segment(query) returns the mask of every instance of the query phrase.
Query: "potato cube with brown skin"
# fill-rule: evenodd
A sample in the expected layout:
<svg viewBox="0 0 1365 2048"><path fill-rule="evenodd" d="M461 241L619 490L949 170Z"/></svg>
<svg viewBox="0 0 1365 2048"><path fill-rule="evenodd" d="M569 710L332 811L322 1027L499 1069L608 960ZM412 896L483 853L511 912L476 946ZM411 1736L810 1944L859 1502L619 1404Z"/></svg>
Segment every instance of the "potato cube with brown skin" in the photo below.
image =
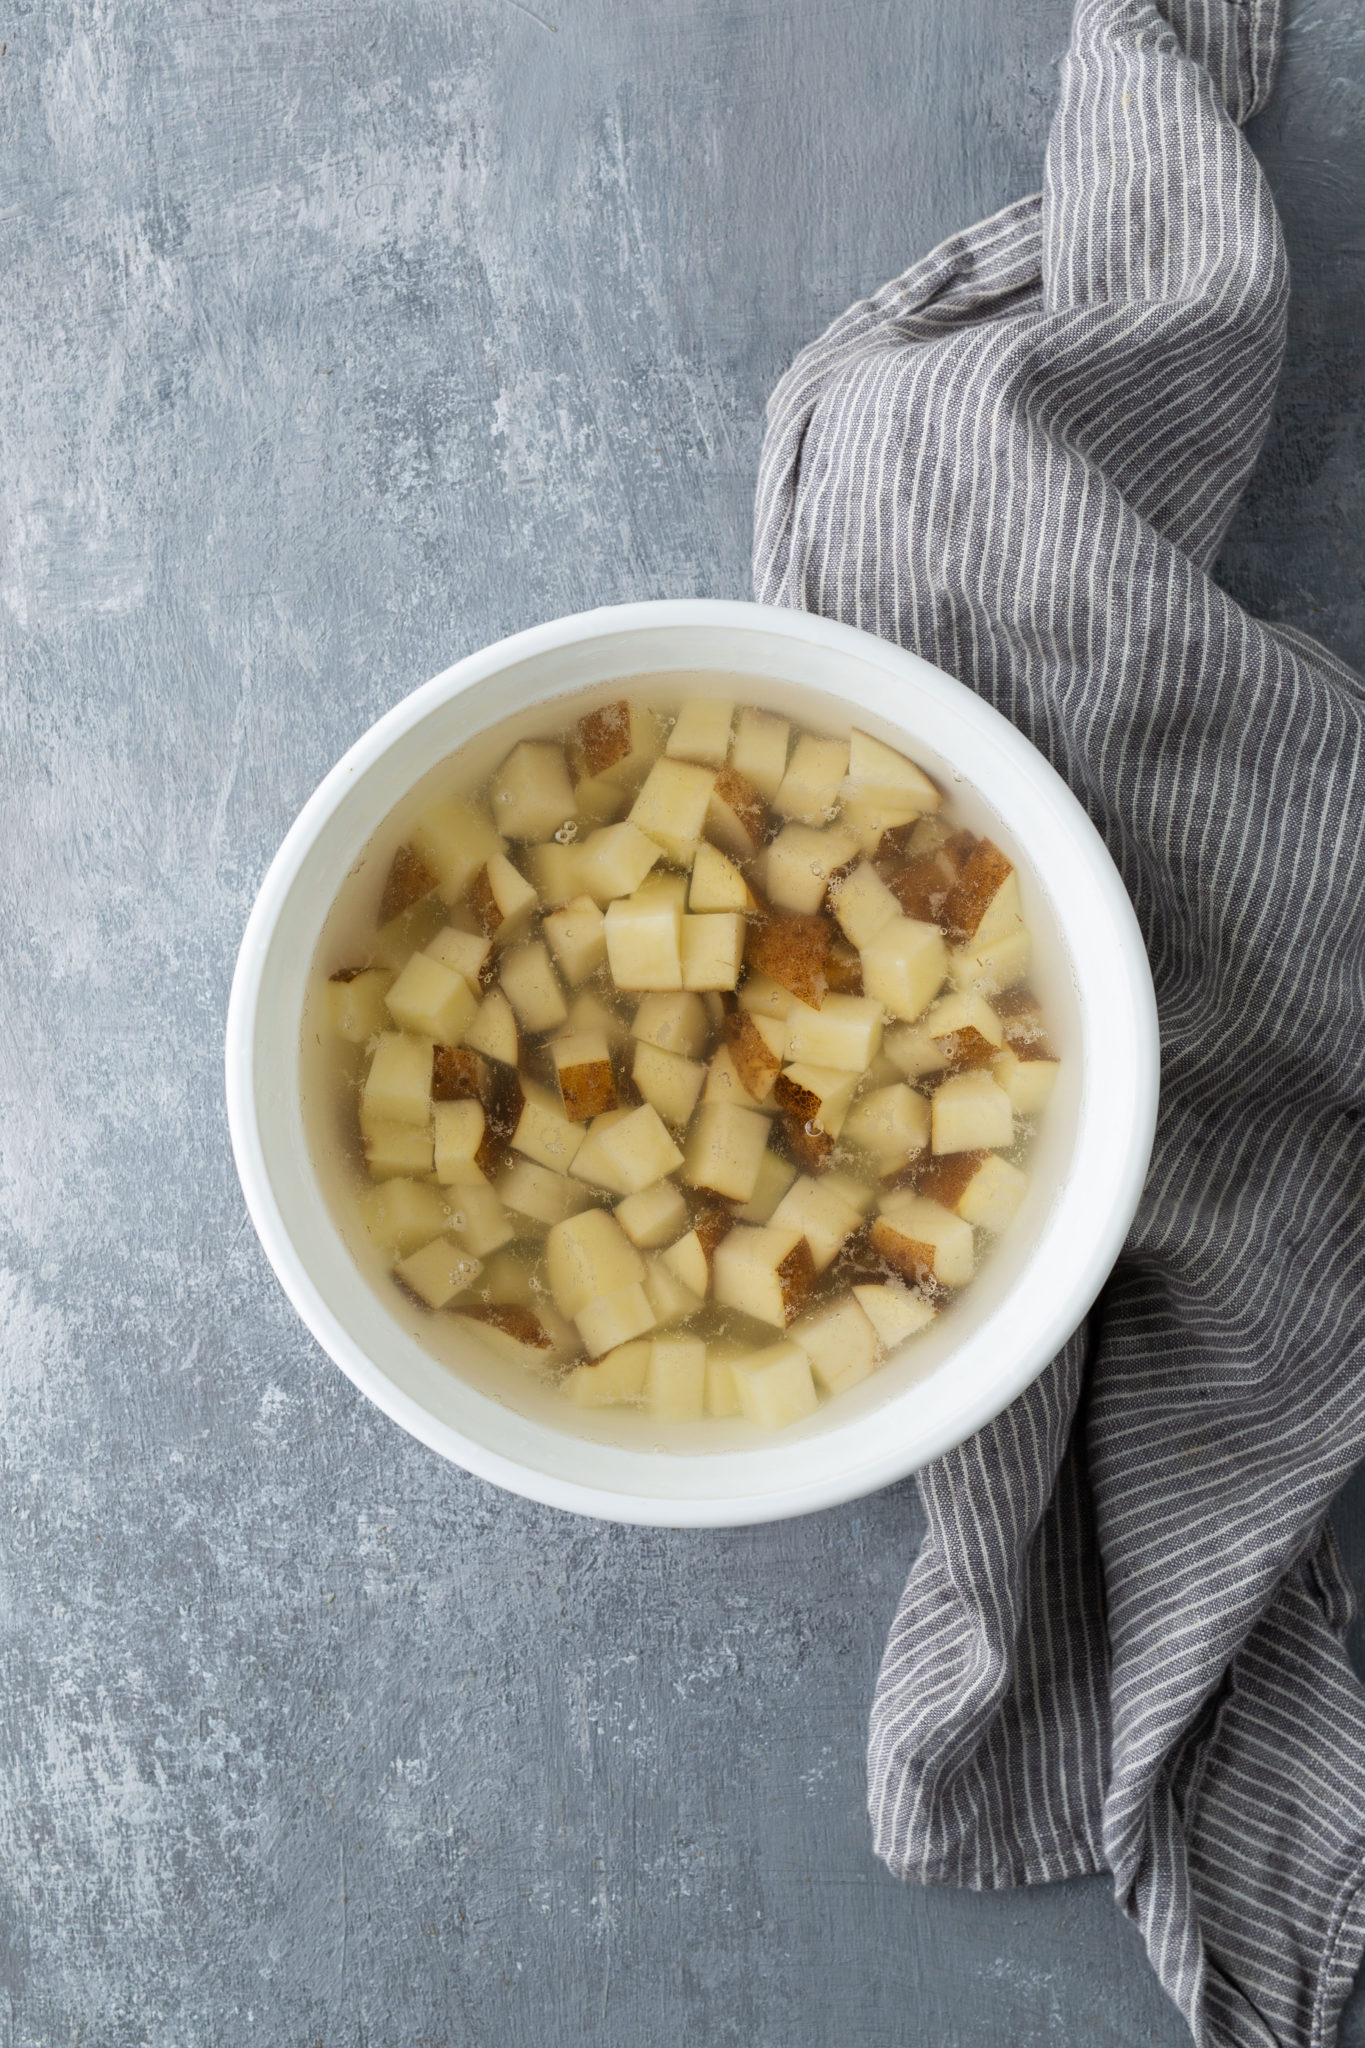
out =
<svg viewBox="0 0 1365 2048"><path fill-rule="evenodd" d="M947 1068L953 1071L990 1066L1004 1043L1003 1027L989 1004L979 995L972 992L954 992L939 999L924 1017L924 1028L942 1054Z"/></svg>
<svg viewBox="0 0 1365 2048"><path fill-rule="evenodd" d="M785 1054L789 1060L864 1074L880 1050L884 1014L880 1004L869 998L830 993L818 1010L794 1001L785 1020L786 1035Z"/></svg>
<svg viewBox="0 0 1365 2048"><path fill-rule="evenodd" d="M594 1125L601 1153L614 1176L613 1186L628 1194L642 1191L670 1174L683 1163L683 1156L654 1108L646 1103L599 1132Z"/></svg>
<svg viewBox="0 0 1365 2048"><path fill-rule="evenodd" d="M720 768L725 762L730 742L730 731L734 707L731 701L711 698L690 697L682 704L667 740L664 753L669 757Z"/></svg>
<svg viewBox="0 0 1365 2048"><path fill-rule="evenodd" d="M371 1242L391 1256L408 1256L452 1224L441 1191L430 1183L394 1177L373 1188L361 1199L361 1218Z"/></svg>
<svg viewBox="0 0 1365 2048"><path fill-rule="evenodd" d="M782 1021L738 1008L726 1016L725 1039L739 1080L749 1095L761 1103L771 1094L785 1054L787 1026Z"/></svg>
<svg viewBox="0 0 1365 2048"><path fill-rule="evenodd" d="M662 850L656 842L627 819L594 831L579 849L575 869L579 889L602 908L618 898L629 896L639 889L662 856Z"/></svg>
<svg viewBox="0 0 1365 2048"><path fill-rule="evenodd" d="M421 818L412 833L412 849L436 878L437 888L446 902L454 905L463 899L476 873L494 856L505 852L505 842L487 817L463 801L451 800L433 808Z"/></svg>
<svg viewBox="0 0 1365 2048"><path fill-rule="evenodd" d="M633 1283L597 1297L585 1304L574 1319L577 1329L590 1355L595 1357L656 1327L656 1315L642 1284Z"/></svg>
<svg viewBox="0 0 1365 2048"><path fill-rule="evenodd" d="M434 1161L433 1138L429 1129L413 1124L378 1121L363 1126L364 1148L370 1179L378 1181L399 1177L423 1177L432 1175Z"/></svg>
<svg viewBox="0 0 1365 2048"><path fill-rule="evenodd" d="M971 1226L938 1203L910 1191L897 1191L883 1199L881 1211L871 1226L871 1248L906 1280L921 1285L931 1282L952 1289L966 1284L974 1271L974 1238Z"/></svg>
<svg viewBox="0 0 1365 2048"><path fill-rule="evenodd" d="M750 782L769 803L775 798L786 771L790 729L789 722L769 712L752 707L740 710L730 751L730 765Z"/></svg>
<svg viewBox="0 0 1365 2048"><path fill-rule="evenodd" d="M913 1021L919 1017L940 990L948 972L948 952L937 926L901 916L888 921L861 951L865 995L883 1006L892 1017Z"/></svg>
<svg viewBox="0 0 1365 2048"><path fill-rule="evenodd" d="M486 1127L484 1110L477 1100L455 1100L436 1103L433 1113L434 1139L434 1168L438 1181L449 1186L480 1185L486 1178L482 1161L487 1159L485 1144Z"/></svg>
<svg viewBox="0 0 1365 2048"><path fill-rule="evenodd" d="M787 1341L735 1361L731 1368L743 1416L761 1428L783 1429L817 1411L818 1399L807 1355L798 1343Z"/></svg>
<svg viewBox="0 0 1365 2048"><path fill-rule="evenodd" d="M704 1409L708 1416L719 1419L737 1416L741 1413L739 1398L733 1371L734 1364L741 1358L753 1355L748 1347L734 1340L718 1339L707 1344Z"/></svg>
<svg viewBox="0 0 1365 2048"><path fill-rule="evenodd" d="M812 1007L819 1007L827 990L827 964L832 934L831 922L823 916L776 914L756 918L750 925L745 954L751 968Z"/></svg>
<svg viewBox="0 0 1365 2048"><path fill-rule="evenodd" d="M567 1030L577 1033L593 1031L599 1032L614 1050L624 1044L627 1034L626 1025L617 1011L609 1006L598 993L591 989L584 989L575 996L569 1007Z"/></svg>
<svg viewBox="0 0 1365 2048"><path fill-rule="evenodd" d="M1013 1110L1009 1099L988 1070L976 1069L952 1076L938 1084L931 1099L931 1143L934 1154L1007 1148L1013 1141Z"/></svg>
<svg viewBox="0 0 1365 2048"><path fill-rule="evenodd" d="M513 1240L517 1232L491 1185L463 1185L451 1195L450 1224L468 1250L483 1259Z"/></svg>
<svg viewBox="0 0 1365 2048"><path fill-rule="evenodd" d="M433 1310L442 1309L454 1298L471 1287L482 1272L481 1262L447 1236L441 1236L407 1257L397 1261L394 1270L407 1289Z"/></svg>
<svg viewBox="0 0 1365 2048"><path fill-rule="evenodd" d="M598 1033L568 1035L552 1042L550 1048L566 1117L578 1124L617 1106L617 1091L609 1047L604 1036Z"/></svg>
<svg viewBox="0 0 1365 2048"><path fill-rule="evenodd" d="M736 1067L730 1048L722 1045L709 1061L701 1100L703 1105L726 1103L770 1117L777 1115L777 1106L770 1096L762 1101L756 1100L745 1087Z"/></svg>
<svg viewBox="0 0 1365 2048"><path fill-rule="evenodd" d="M865 1094L854 1102L840 1135L873 1160L880 1175L897 1171L928 1147L930 1132L930 1106L928 1100L901 1081Z"/></svg>
<svg viewBox="0 0 1365 2048"><path fill-rule="evenodd" d="M383 889L378 915L378 922L385 925L434 891L437 886L437 875L409 846L400 846L394 854Z"/></svg>
<svg viewBox="0 0 1365 2048"><path fill-rule="evenodd" d="M568 1373L562 1383L562 1391L570 1400L583 1407L633 1405L642 1396L652 1350L652 1339L640 1338L618 1346L592 1363L580 1365Z"/></svg>
<svg viewBox="0 0 1365 2048"><path fill-rule="evenodd" d="M768 1223L789 1188L797 1177L797 1167L791 1162L769 1149L763 1155L753 1194L748 1202L733 1211L734 1221L758 1225Z"/></svg>
<svg viewBox="0 0 1365 2048"><path fill-rule="evenodd" d="M365 1123L393 1122L428 1126L431 1112L432 1040L399 1033L381 1034L372 1057L361 1094L361 1118Z"/></svg>
<svg viewBox="0 0 1365 2048"><path fill-rule="evenodd" d="M656 1249L673 1242L683 1230L687 1220L687 1205L680 1188L671 1180L664 1180L619 1202L614 1212L617 1221L633 1244L642 1249Z"/></svg>
<svg viewBox="0 0 1365 2048"><path fill-rule="evenodd" d="M889 1351L909 1337L925 1329L935 1319L936 1311L923 1295L899 1283L854 1285L852 1293L871 1322L884 1349Z"/></svg>
<svg viewBox="0 0 1365 2048"><path fill-rule="evenodd" d="M595 1207L550 1228L545 1244L546 1277L558 1310L572 1320L593 1299L644 1280L645 1263L610 1212Z"/></svg>
<svg viewBox="0 0 1365 2048"><path fill-rule="evenodd" d="M918 1192L950 1209L969 1223L993 1233L1001 1232L1013 1218L1027 1188L1027 1178L1019 1168L992 1152L961 1152L933 1161L919 1177Z"/></svg>
<svg viewBox="0 0 1365 2048"><path fill-rule="evenodd" d="M1011 862L991 840L981 838L966 857L944 903L941 920L945 932L956 946L977 948L1011 936L1024 925L1017 875Z"/></svg>
<svg viewBox="0 0 1365 2048"><path fill-rule="evenodd" d="M506 1165L495 1181L495 1192L508 1210L549 1226L581 1212L593 1200L589 1190L581 1183L523 1156L516 1156Z"/></svg>
<svg viewBox="0 0 1365 2048"><path fill-rule="evenodd" d="M774 1085L774 1095L780 1108L790 1115L815 1124L832 1140L839 1136L859 1082L859 1076L839 1069L818 1066L805 1061L789 1063Z"/></svg>
<svg viewBox="0 0 1365 2048"><path fill-rule="evenodd" d="M840 826L817 828L797 823L786 823L765 852L759 885L778 910L810 915L820 910L835 877L858 854L858 841Z"/></svg>
<svg viewBox="0 0 1365 2048"><path fill-rule="evenodd" d="M663 733L658 719L649 708L633 700L621 699L604 705L582 716L569 730L566 739L569 768L575 781L602 776L627 788L638 784L663 745Z"/></svg>
<svg viewBox="0 0 1365 2048"><path fill-rule="evenodd" d="M495 775L490 788L490 806L499 831L511 840L549 841L565 822L576 818L577 807L562 748L548 741L519 741Z"/></svg>
<svg viewBox="0 0 1365 2048"><path fill-rule="evenodd" d="M491 976L493 951L491 941L481 934L460 929L451 923L442 928L424 949L430 957L459 973L476 989L483 987Z"/></svg>
<svg viewBox="0 0 1365 2048"><path fill-rule="evenodd" d="M653 1106L666 1123L678 1127L685 1126L691 1118L706 1078L706 1066L640 1041L635 1049L631 1076L643 1099Z"/></svg>
<svg viewBox="0 0 1365 2048"><path fill-rule="evenodd" d="M472 1021L463 1034L465 1046L507 1066L516 1067L519 1061L520 1043L516 1017L505 995L498 989L492 989L485 996Z"/></svg>
<svg viewBox="0 0 1365 2048"><path fill-rule="evenodd" d="M699 1233L694 1229L660 1252L662 1260L690 1292L703 1300L710 1290L710 1260Z"/></svg>
<svg viewBox="0 0 1365 2048"><path fill-rule="evenodd" d="M772 1228L795 1230L805 1237L810 1249L815 1272L820 1274L830 1266L843 1245L862 1222L860 1209L846 1199L843 1191L819 1180L803 1176L795 1181L776 1207L771 1219Z"/></svg>
<svg viewBox="0 0 1365 2048"><path fill-rule="evenodd" d="M433 1102L481 1100L487 1086L487 1071L480 1056L468 1047L439 1044L434 1047L431 1092Z"/></svg>
<svg viewBox="0 0 1365 2048"><path fill-rule="evenodd" d="M707 1346L703 1340L689 1336L654 1337L644 1388L644 1404L647 1411L659 1419L676 1422L701 1420L705 1411L706 1363Z"/></svg>
<svg viewBox="0 0 1365 2048"><path fill-rule="evenodd" d="M644 996L637 1007L631 1027L631 1037L694 1060L706 1046L710 1028L705 1007L696 993L653 993Z"/></svg>
<svg viewBox="0 0 1365 2048"><path fill-rule="evenodd" d="M505 945L523 932L538 904L537 892L504 855L496 855L481 868L471 882L468 894L469 906L480 931L498 945Z"/></svg>
<svg viewBox="0 0 1365 2048"><path fill-rule="evenodd" d="M769 1121L759 1113L727 1102L715 1101L702 1103L689 1130L683 1162L685 1179L691 1187L744 1203L752 1198L769 1135Z"/></svg>
<svg viewBox="0 0 1365 2048"><path fill-rule="evenodd" d="M577 987L589 978L606 960L605 922L602 913L590 897L583 896L575 899L563 908L545 917L542 930L560 970L570 987Z"/></svg>
<svg viewBox="0 0 1365 2048"><path fill-rule="evenodd" d="M868 734L856 730L851 734L847 778L849 791L859 793L872 792L903 803L918 813L935 813L942 805L942 795L934 783L907 757Z"/></svg>
<svg viewBox="0 0 1365 2048"><path fill-rule="evenodd" d="M683 987L681 942L686 883L682 876L661 875L649 877L632 896L615 900L608 906L605 923L609 970L618 990L679 990Z"/></svg>
<svg viewBox="0 0 1365 2048"><path fill-rule="evenodd" d="M716 775L705 815L705 830L710 841L735 859L743 861L752 858L764 844L768 828L768 809L761 792L732 766L725 766Z"/></svg>
<svg viewBox="0 0 1365 2048"><path fill-rule="evenodd" d="M692 867L688 897L688 910L693 913L730 912L748 913L757 909L756 899L740 871L726 855L708 842L703 842L698 848Z"/></svg>
<svg viewBox="0 0 1365 2048"><path fill-rule="evenodd" d="M736 1225L717 1248L712 1266L713 1291L717 1303L740 1310L782 1330L804 1310L814 1285L815 1271L809 1245L798 1230L770 1226L756 1227Z"/></svg>
<svg viewBox="0 0 1365 2048"><path fill-rule="evenodd" d="M1001 995L993 1006L1000 1020L1006 1042L1016 1047L1020 1044L1044 1044L1047 1036L1040 1003L1035 993L1029 987L1020 985Z"/></svg>
<svg viewBox="0 0 1365 2048"><path fill-rule="evenodd" d="M1059 1072L1059 1063L1044 1050L1021 1043L1000 1052L992 1064L993 1077L1009 1097L1013 1108L1020 1116L1036 1116L1046 1106Z"/></svg>
<svg viewBox="0 0 1365 2048"><path fill-rule="evenodd" d="M545 1305L537 1309L514 1303L467 1304L458 1301L451 1312L467 1320L480 1341L500 1359L540 1372L579 1348L573 1332Z"/></svg>
<svg viewBox="0 0 1365 2048"><path fill-rule="evenodd" d="M806 1354L816 1381L832 1394L843 1392L869 1378L880 1362L881 1347L877 1331L859 1302L850 1296L822 1309L813 1311L792 1325L790 1335Z"/></svg>
<svg viewBox="0 0 1365 2048"><path fill-rule="evenodd" d="M897 1025L884 1033L882 1051L909 1081L946 1070L946 1059L940 1048L935 1044L922 1023Z"/></svg>
<svg viewBox="0 0 1365 2048"><path fill-rule="evenodd" d="M815 826L830 821L840 802L849 762L849 742L804 733L798 738L782 782L773 801L780 815Z"/></svg>
<svg viewBox="0 0 1365 2048"><path fill-rule="evenodd" d="M581 1124L570 1117L551 1093L532 1080L523 1079L521 1083L522 1105L511 1139L512 1148L523 1156L558 1173L568 1173L585 1138L585 1132Z"/></svg>
<svg viewBox="0 0 1365 2048"><path fill-rule="evenodd" d="M567 1008L544 941L533 940L509 949L503 958L500 974L502 988L521 1026L529 1032L538 1032L564 1025L567 1018Z"/></svg>
<svg viewBox="0 0 1365 2048"><path fill-rule="evenodd" d="M716 771L698 765L666 758L653 763L629 814L629 820L658 844L666 856L680 866L689 867L705 833L707 812L716 779Z"/></svg>
<svg viewBox="0 0 1365 2048"><path fill-rule="evenodd" d="M702 915L684 915L681 921L681 950L683 985L689 991L726 991L735 989L742 967L746 938L745 918L734 912Z"/></svg>
<svg viewBox="0 0 1365 2048"><path fill-rule="evenodd" d="M863 860L849 872L830 881L829 895L834 914L848 940L860 950L869 944L885 926L900 915L900 906L896 898L873 866Z"/></svg>
<svg viewBox="0 0 1365 2048"><path fill-rule="evenodd" d="M363 1044L386 1028L388 1017L385 997L394 977L383 969L342 970L331 976L326 986L327 1019L332 1031L350 1043Z"/></svg>
<svg viewBox="0 0 1365 2048"><path fill-rule="evenodd" d="M955 988L978 992L989 997L1011 989L1026 979L1031 963L1031 934L1022 927L1006 937L951 951L948 956L948 974Z"/></svg>
<svg viewBox="0 0 1365 2048"><path fill-rule="evenodd" d="M542 909L556 909L583 895L586 886L582 864L585 846L577 843L562 843L553 840L523 848L519 856L525 874L532 885Z"/></svg>

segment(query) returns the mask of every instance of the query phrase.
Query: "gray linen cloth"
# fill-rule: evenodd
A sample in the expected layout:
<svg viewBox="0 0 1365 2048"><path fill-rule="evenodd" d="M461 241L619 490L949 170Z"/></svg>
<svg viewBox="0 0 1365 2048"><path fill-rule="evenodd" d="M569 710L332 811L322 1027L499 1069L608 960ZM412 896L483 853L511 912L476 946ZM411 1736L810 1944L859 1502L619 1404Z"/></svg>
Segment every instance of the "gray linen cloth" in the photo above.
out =
<svg viewBox="0 0 1365 2048"><path fill-rule="evenodd" d="M1164 1036L1163 1098L1153 1167L1130 1240L1092 1316L1025 1397L919 1479L929 1527L894 1623L871 1714L870 1801L878 1853L904 1878L994 1888L1105 1870L1200 2044L1327 2044L1365 1941L1365 1699L1342 1648L1352 1602L1324 1517L1365 1446L1363 1158L1365 898L1362 681L1303 633L1249 619L1207 573L1264 436L1282 352L1288 279L1276 212L1238 126L1267 96L1280 33L1277 0L1079 0L1041 192L950 241L840 319L797 360L772 397L758 495L754 583L761 601L835 616L918 651L983 694L1049 756L1102 832L1134 901L1153 962Z"/></svg>

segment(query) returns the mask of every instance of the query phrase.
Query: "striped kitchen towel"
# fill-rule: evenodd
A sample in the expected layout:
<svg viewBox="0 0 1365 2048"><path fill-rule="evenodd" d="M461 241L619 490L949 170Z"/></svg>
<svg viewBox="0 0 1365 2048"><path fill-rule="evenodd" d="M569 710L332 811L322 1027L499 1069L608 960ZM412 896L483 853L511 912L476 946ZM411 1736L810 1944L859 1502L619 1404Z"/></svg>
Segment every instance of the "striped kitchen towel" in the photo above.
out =
<svg viewBox="0 0 1365 2048"><path fill-rule="evenodd" d="M755 579L760 600L835 616L914 649L983 694L1044 751L1085 805L1124 875L1151 951L1164 1035L1162 1108L1151 1176L1128 1244L1091 1318L1025 1397L919 1480L929 1525L893 1626L872 1710L869 1793L878 1853L905 1878L992 1888L1105 1870L1200 2044L1328 2044L1365 1939L1365 1698L1342 1648L1352 1603L1325 1519L1332 1496L1365 1451L1365 1144L1364 685L1306 634L1250 619L1210 579L1209 568L1263 439L1282 357L1288 277L1276 214L1239 126L1266 98L1278 49L1278 0L1079 0L1042 190L943 246L839 320L800 356L773 396L758 491Z"/></svg>

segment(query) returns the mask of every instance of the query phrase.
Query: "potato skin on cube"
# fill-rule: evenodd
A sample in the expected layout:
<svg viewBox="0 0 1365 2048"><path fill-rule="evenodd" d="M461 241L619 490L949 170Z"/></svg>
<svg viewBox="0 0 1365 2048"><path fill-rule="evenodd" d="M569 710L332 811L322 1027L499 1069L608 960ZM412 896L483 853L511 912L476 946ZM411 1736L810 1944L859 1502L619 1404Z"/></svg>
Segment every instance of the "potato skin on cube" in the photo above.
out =
<svg viewBox="0 0 1365 2048"><path fill-rule="evenodd" d="M883 1202L881 1214L873 1221L870 1236L873 1249L903 1278L920 1286L931 1282L952 1289L966 1284L974 1271L974 1239L971 1226L938 1203L916 1194L901 1192Z"/></svg>
<svg viewBox="0 0 1365 2048"><path fill-rule="evenodd" d="M381 898L378 919L381 925L386 924L436 889L438 877L411 847L404 845L397 849L390 865Z"/></svg>
<svg viewBox="0 0 1365 2048"><path fill-rule="evenodd" d="M751 967L811 1007L819 1008L827 987L826 965L832 938L830 923L824 916L786 915L759 916L750 925L745 955Z"/></svg>
<svg viewBox="0 0 1365 2048"><path fill-rule="evenodd" d="M556 1072L566 1117L574 1122L585 1122L603 1112L617 1107L617 1091L610 1053L604 1036L596 1032L569 1035L552 1043L550 1049Z"/></svg>
<svg viewBox="0 0 1365 2048"><path fill-rule="evenodd" d="M712 1264L712 1283L716 1301L784 1329L805 1307L814 1286L815 1270L810 1246L801 1232L769 1226L736 1225L717 1247Z"/></svg>

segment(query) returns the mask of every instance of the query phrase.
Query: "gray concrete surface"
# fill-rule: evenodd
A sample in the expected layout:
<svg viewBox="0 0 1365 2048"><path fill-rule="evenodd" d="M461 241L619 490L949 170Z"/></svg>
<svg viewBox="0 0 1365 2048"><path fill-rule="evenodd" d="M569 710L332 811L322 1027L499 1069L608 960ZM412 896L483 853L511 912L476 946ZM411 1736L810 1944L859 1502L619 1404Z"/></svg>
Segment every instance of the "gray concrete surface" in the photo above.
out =
<svg viewBox="0 0 1365 2048"><path fill-rule="evenodd" d="M0 438L4 976L0 1204L4 1417L0 2040L9 2048L326 2044L326 2048L635 2048L676 2039L759 2048L1177 2045L1185 2035L1099 1882L992 1899L900 1888L872 1862L862 1814L861 1740L878 1649L919 1530L911 1486L798 1524L730 1535L645 1534L586 1524L503 1497L408 1442L321 1357L281 1298L242 1212L220 1107L220 1033L231 962L255 885L296 808L337 755L385 706L458 654L546 615L633 596L746 593L750 498L764 395L798 343L941 235L1037 184L1066 0L402 0L12 1L0 24ZM1298 0L1281 91L1257 134L1295 262L1294 334L1277 429L1225 554L1236 592L1365 664L1362 519L1365 22L1347 0ZM1365 1578L1365 1487L1341 1511L1348 1552Z"/></svg>

